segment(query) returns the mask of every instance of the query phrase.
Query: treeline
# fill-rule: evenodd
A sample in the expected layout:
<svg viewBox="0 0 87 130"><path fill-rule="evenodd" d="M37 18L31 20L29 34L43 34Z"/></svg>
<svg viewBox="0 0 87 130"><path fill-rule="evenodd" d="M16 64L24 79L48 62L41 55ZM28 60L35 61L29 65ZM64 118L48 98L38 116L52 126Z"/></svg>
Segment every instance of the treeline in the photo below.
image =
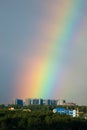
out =
<svg viewBox="0 0 87 130"><path fill-rule="evenodd" d="M47 110L45 111L49 110L47 111L52 110L57 107L62 107L70 109L77 109L77 107L79 111L82 112L87 113L87 106L77 106L79 105L73 106L62 106L58 105L60 106L54 105L33 105L25 106L21 107L23 106L8 104L10 105L6 106L3 104L1 104L0 107L0 109L8 109L10 107L14 107L16 109L20 109L24 108L22 109L27 108L34 110Z"/></svg>
<svg viewBox="0 0 87 130"><path fill-rule="evenodd" d="M31 112L25 111L23 111L23 108L16 106L17 107L22 109L18 109L14 111L9 111L6 109L0 109L0 130L87 130L87 120L84 119L80 117L76 118L75 118L65 115L54 114L51 109L53 108L50 106L31 106L32 111Z"/></svg>

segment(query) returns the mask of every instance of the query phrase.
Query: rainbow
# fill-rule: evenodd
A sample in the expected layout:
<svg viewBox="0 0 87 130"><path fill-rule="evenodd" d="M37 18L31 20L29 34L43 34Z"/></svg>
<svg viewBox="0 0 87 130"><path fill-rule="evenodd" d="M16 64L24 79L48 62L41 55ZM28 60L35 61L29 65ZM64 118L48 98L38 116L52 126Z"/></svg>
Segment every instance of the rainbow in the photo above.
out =
<svg viewBox="0 0 87 130"><path fill-rule="evenodd" d="M23 98L29 97L32 98L58 98L63 96L64 95L65 97L64 93L68 94L69 85L68 87L64 82L64 77L66 77L66 75L65 70L68 63L67 58L70 53L70 50L75 44L78 39L80 25L82 21L82 10L83 6L81 5L85 4L85 0L60 0L58 1L53 3L52 1L46 3L46 6L44 7L44 11L47 12L46 17L42 19L38 20L38 32L37 30L38 35L41 35L41 37L37 36L37 39L34 39L33 43L37 45L34 46L37 47L35 51L35 47L32 53L35 53L32 56L28 55L23 58L20 66L21 66L19 71L17 75L17 84L16 84L18 88L18 95ZM67 92L64 91L67 90Z"/></svg>

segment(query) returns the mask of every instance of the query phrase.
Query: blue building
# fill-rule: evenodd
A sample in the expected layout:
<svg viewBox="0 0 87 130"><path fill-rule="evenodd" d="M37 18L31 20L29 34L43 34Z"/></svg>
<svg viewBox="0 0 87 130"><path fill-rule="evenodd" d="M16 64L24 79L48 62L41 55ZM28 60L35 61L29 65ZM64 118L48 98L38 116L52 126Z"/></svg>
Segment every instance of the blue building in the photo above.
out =
<svg viewBox="0 0 87 130"><path fill-rule="evenodd" d="M54 110L53 108L53 113L56 113L69 115L73 117L78 117L78 110L71 110L63 108L55 108Z"/></svg>
<svg viewBox="0 0 87 130"><path fill-rule="evenodd" d="M44 99L43 101L43 105L51 105L51 100L49 99Z"/></svg>
<svg viewBox="0 0 87 130"><path fill-rule="evenodd" d="M14 105L18 105L23 106L23 100L21 99L14 99L13 103Z"/></svg>

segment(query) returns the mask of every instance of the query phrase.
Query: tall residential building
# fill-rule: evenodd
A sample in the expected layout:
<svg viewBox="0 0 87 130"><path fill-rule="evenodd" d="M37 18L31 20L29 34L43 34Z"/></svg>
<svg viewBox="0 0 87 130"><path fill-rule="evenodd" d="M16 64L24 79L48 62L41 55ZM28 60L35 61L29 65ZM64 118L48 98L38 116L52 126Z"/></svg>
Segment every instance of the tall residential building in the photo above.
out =
<svg viewBox="0 0 87 130"><path fill-rule="evenodd" d="M39 99L39 105L43 105L43 99Z"/></svg>
<svg viewBox="0 0 87 130"><path fill-rule="evenodd" d="M31 105L39 105L39 99L38 99L34 98L36 99L31 99Z"/></svg>
<svg viewBox="0 0 87 130"><path fill-rule="evenodd" d="M36 99L27 98L26 100L25 98L25 103L26 107L28 105L43 105L43 99L38 99L34 98Z"/></svg>
<svg viewBox="0 0 87 130"><path fill-rule="evenodd" d="M31 105L31 98L27 98L26 100L25 98L25 104L26 106Z"/></svg>
<svg viewBox="0 0 87 130"><path fill-rule="evenodd" d="M51 100L49 99L44 99L43 101L43 105L51 105Z"/></svg>
<svg viewBox="0 0 87 130"><path fill-rule="evenodd" d="M57 100L53 99L52 101L51 99L51 105L57 105Z"/></svg>
<svg viewBox="0 0 87 130"><path fill-rule="evenodd" d="M57 104L58 105L63 105L67 102L66 101L62 99L58 99Z"/></svg>
<svg viewBox="0 0 87 130"><path fill-rule="evenodd" d="M18 105L23 106L23 100L21 99L14 99L13 102L14 105Z"/></svg>

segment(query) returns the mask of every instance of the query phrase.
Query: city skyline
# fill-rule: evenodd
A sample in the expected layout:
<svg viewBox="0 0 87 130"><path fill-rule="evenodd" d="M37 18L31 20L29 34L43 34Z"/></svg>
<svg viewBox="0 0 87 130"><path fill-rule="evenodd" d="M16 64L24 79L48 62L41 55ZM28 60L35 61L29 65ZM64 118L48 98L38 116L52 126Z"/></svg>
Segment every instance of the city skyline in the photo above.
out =
<svg viewBox="0 0 87 130"><path fill-rule="evenodd" d="M5 104L9 103L14 97L18 97L24 99L27 97L36 98L66 99L68 101L75 102L80 105L87 105L87 99L86 101L87 95L86 96L87 88L87 62L86 58L87 54L87 0L45 0L14 0L16 1L8 0L1 0L0 3L0 104L4 103Z"/></svg>
<svg viewBox="0 0 87 130"><path fill-rule="evenodd" d="M13 99L11 104L14 105L28 106L29 105L59 105L70 106L74 106L79 105L77 103L73 102L68 102L64 99L50 99L36 98L31 98L21 99L15 98L17 99Z"/></svg>

